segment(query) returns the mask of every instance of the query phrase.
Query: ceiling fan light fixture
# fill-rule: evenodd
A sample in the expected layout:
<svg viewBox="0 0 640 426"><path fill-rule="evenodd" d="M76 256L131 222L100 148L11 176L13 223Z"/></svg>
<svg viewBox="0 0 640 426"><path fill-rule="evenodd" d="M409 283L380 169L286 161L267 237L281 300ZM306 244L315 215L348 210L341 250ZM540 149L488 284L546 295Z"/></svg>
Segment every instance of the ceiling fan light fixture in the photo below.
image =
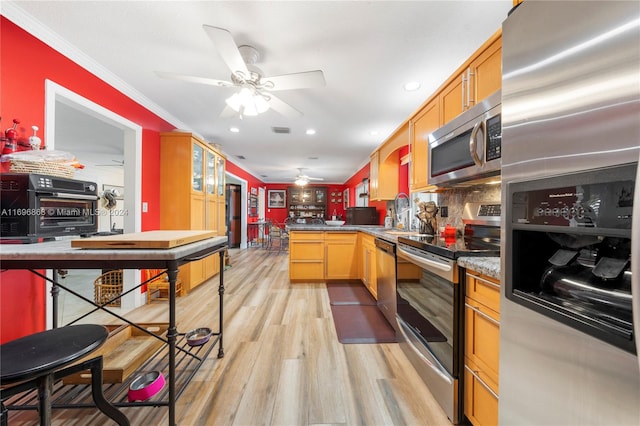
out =
<svg viewBox="0 0 640 426"><path fill-rule="evenodd" d="M230 98L226 99L226 103L230 108L239 113L246 116L256 116L267 111L269 109L269 105L263 95L252 92L248 87L243 87L240 92L234 93Z"/></svg>
<svg viewBox="0 0 640 426"><path fill-rule="evenodd" d="M308 182L309 181L301 177L297 177L295 181L295 184L299 186L305 186Z"/></svg>

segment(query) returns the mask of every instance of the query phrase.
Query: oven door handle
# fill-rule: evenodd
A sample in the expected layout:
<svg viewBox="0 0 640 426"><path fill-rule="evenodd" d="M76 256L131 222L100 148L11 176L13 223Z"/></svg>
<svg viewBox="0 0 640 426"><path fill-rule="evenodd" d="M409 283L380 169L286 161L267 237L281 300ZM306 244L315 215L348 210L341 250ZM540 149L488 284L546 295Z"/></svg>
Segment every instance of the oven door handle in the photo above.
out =
<svg viewBox="0 0 640 426"><path fill-rule="evenodd" d="M448 263L444 263L418 256L410 253L400 247L397 247L398 254L402 255L412 262L422 267L427 269L431 268L435 268L446 272L450 272L452 270L452 266Z"/></svg>
<svg viewBox="0 0 640 426"><path fill-rule="evenodd" d="M74 199L85 200L97 200L100 198L96 195L88 195L80 194L66 193L56 192L44 193L40 192L36 195L43 196L48 196L58 198Z"/></svg>

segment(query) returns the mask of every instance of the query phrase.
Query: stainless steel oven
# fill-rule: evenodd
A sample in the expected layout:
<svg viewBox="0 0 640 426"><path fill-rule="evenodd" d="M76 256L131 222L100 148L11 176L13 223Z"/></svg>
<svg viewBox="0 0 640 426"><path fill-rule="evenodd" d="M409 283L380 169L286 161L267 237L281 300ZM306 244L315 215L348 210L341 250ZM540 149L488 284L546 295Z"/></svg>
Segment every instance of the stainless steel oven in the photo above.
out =
<svg viewBox="0 0 640 426"><path fill-rule="evenodd" d="M71 235L91 234L97 232L97 187L96 183L39 174L18 174L9 173L0 175L0 195L1 201L0 238L5 241L14 240L21 242L36 242L42 239Z"/></svg>
<svg viewBox="0 0 640 426"><path fill-rule="evenodd" d="M462 387L460 383L463 365L464 305L464 292L460 282L457 260L459 256L499 256L499 228L496 223L500 216L499 204L475 204L464 209L466 214L473 214L462 235L451 237L429 236L399 236L396 250L398 263L407 262L416 266L419 272L415 275L398 273L396 284L396 313L399 341L404 351L453 424L462 421ZM490 220L483 220L480 214L491 215Z"/></svg>
<svg viewBox="0 0 640 426"><path fill-rule="evenodd" d="M462 341L460 337L462 330L461 298L456 261L399 242L397 249L398 260L404 260L420 267L421 272L417 279L397 278L397 309L398 337L402 348L449 418L456 425L462 418L462 397L459 382L462 353Z"/></svg>
<svg viewBox="0 0 640 426"><path fill-rule="evenodd" d="M428 163L429 183L441 186L454 186L460 183L472 180L475 182L501 174L501 92L497 91L486 99L464 112L441 128L429 135L429 148Z"/></svg>

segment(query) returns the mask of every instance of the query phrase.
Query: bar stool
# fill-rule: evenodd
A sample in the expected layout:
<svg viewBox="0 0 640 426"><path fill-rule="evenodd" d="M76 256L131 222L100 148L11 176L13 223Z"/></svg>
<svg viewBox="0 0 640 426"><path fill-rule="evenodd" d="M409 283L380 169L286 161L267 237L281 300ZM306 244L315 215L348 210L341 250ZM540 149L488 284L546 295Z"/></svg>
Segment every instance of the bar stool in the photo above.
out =
<svg viewBox="0 0 640 426"><path fill-rule="evenodd" d="M51 425L51 396L53 383L58 379L77 372L90 369L92 377L92 396L97 408L120 425L129 425L129 421L124 414L106 400L102 387L102 356L97 357L65 368L99 348L107 340L108 332L104 326L87 324L63 327L32 334L0 345L0 386L16 385L0 390L1 419L0 424L4 426L8 425L8 414L3 402L9 397L31 389L38 389L40 425Z"/></svg>

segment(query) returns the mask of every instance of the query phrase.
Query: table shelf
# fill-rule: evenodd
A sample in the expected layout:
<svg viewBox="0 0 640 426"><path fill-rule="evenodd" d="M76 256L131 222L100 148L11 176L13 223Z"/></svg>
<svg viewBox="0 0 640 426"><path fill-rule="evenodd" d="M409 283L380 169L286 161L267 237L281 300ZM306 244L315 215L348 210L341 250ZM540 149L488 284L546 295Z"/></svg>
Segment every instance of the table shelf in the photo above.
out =
<svg viewBox="0 0 640 426"><path fill-rule="evenodd" d="M176 360L176 397L179 398L208 355L219 343L220 333L213 333L210 340L203 345L192 347L186 343L186 339L182 333L176 345L179 354ZM91 394L91 384L64 384L62 379L54 384L52 395L52 409L67 409L90 408L95 407ZM113 405L117 407L168 406L168 385L147 401L128 402L128 388L137 375L133 374L122 383L104 384L103 391L106 399ZM38 397L37 390L33 390L26 393L16 395L5 401L5 405L8 410L36 410L38 406ZM166 346L157 351L142 365L138 371L162 371L166 378L169 374L168 347Z"/></svg>

